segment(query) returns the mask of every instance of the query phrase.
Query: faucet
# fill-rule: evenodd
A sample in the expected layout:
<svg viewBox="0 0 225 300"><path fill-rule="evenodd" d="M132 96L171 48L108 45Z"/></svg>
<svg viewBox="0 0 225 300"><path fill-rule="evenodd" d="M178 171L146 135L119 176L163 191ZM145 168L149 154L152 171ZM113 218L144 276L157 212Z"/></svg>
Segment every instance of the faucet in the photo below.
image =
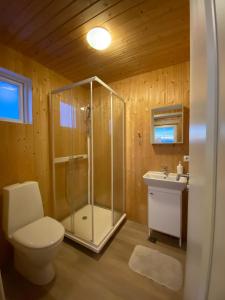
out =
<svg viewBox="0 0 225 300"><path fill-rule="evenodd" d="M166 166L162 166L162 170L165 176L167 177L169 173L168 171L168 167Z"/></svg>
<svg viewBox="0 0 225 300"><path fill-rule="evenodd" d="M176 179L178 182L182 176L183 177L187 178L187 182L189 182L190 174L188 173L184 174L177 174Z"/></svg>

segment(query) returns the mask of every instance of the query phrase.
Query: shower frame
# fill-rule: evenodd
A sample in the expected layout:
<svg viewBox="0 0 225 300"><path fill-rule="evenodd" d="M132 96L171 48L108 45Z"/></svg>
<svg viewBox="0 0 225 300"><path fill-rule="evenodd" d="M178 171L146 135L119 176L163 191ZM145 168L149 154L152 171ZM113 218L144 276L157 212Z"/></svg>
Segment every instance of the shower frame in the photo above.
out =
<svg viewBox="0 0 225 300"><path fill-rule="evenodd" d="M126 217L125 208L125 103L124 99L120 96L109 86L99 78L96 76L95 76L73 83L51 91L49 97L50 119L51 154L52 174L52 185L53 205L54 217L56 214L56 200L55 185L56 187L55 178L55 162L54 129L53 96L55 94L66 91L73 88L87 84L90 84L90 98L91 120L91 148L89 152L88 159L88 198L90 198L90 185L91 187L91 197L90 202L92 209L91 216L92 214L92 237L91 241L86 240L71 233L67 231L65 232L65 236L70 239L84 246L97 253L99 253ZM94 151L93 142L93 81L98 83L110 92L110 113L111 149L111 198L112 228L97 246L94 242L94 175L94 162L93 155ZM113 105L113 96L115 96L121 100L123 104L123 109L122 113L123 117L122 126L122 166L123 180L122 203L122 213L119 219L114 225L114 215L113 174L114 169L113 150ZM91 173L90 170L90 155L91 157ZM91 178L91 184L89 183Z"/></svg>

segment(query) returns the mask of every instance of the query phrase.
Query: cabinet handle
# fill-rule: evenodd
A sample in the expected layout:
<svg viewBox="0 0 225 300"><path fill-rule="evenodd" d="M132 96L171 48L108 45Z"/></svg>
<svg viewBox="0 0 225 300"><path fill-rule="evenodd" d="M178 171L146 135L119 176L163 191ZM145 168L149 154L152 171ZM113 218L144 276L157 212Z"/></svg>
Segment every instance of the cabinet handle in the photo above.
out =
<svg viewBox="0 0 225 300"><path fill-rule="evenodd" d="M154 193L152 192L150 192L150 195L154 195Z"/></svg>

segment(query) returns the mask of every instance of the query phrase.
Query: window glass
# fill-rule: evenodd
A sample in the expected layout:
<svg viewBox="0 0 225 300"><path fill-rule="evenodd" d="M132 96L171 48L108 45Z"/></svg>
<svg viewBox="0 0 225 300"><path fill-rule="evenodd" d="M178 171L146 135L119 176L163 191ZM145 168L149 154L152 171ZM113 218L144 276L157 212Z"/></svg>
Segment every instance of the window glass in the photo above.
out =
<svg viewBox="0 0 225 300"><path fill-rule="evenodd" d="M61 100L60 103L60 126L63 127L72 128L76 128L76 112L75 107L70 104L66 103Z"/></svg>
<svg viewBox="0 0 225 300"><path fill-rule="evenodd" d="M21 120L20 111L20 86L13 84L12 83L0 80L0 118L5 119Z"/></svg>
<svg viewBox="0 0 225 300"><path fill-rule="evenodd" d="M0 67L0 121L15 122L19 123L32 124L32 80L20 74L15 73L11 71Z"/></svg>

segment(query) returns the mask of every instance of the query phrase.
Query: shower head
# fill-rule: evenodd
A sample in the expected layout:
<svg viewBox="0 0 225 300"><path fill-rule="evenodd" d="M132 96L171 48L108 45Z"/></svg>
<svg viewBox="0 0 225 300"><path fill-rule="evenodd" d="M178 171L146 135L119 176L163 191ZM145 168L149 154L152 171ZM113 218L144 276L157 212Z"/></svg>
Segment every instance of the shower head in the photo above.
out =
<svg viewBox="0 0 225 300"><path fill-rule="evenodd" d="M84 106L80 108L82 112L83 111L86 112L86 119L89 120L90 118L91 108L90 110L90 105L89 104L86 106Z"/></svg>
<svg viewBox="0 0 225 300"><path fill-rule="evenodd" d="M85 111L89 110L90 109L90 105L88 105L86 106L80 107L80 110Z"/></svg>

